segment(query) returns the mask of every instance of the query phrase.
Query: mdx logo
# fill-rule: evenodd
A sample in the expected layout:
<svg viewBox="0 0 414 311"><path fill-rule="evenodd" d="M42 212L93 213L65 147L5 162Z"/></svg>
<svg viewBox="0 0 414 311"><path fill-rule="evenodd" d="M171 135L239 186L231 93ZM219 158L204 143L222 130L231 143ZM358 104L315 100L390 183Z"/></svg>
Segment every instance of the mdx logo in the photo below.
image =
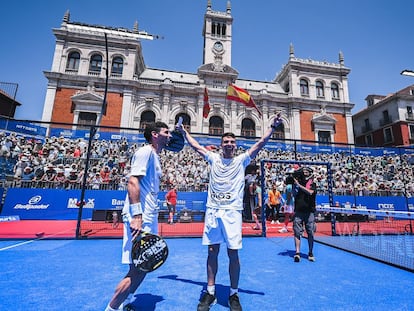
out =
<svg viewBox="0 0 414 311"><path fill-rule="evenodd" d="M378 208L381 210L394 210L394 204L390 203L378 203Z"/></svg>
<svg viewBox="0 0 414 311"><path fill-rule="evenodd" d="M79 208L80 202L78 204L78 199L76 198L69 198L68 201L67 208ZM88 208L93 209L94 207L94 200L96 199L86 199L88 200L83 206L83 208Z"/></svg>

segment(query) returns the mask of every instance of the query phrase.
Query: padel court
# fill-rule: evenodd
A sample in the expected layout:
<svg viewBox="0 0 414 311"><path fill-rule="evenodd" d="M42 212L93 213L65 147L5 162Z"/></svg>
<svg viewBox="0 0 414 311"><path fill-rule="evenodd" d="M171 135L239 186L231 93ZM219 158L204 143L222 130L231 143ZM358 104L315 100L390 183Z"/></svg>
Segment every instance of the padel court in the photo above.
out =
<svg viewBox="0 0 414 311"><path fill-rule="evenodd" d="M241 270L239 293L244 311L260 310L412 310L414 303L414 273L315 242L316 263L307 260L307 239L302 240L302 258L298 264L293 261L294 250L292 235L278 237L244 237L243 248L240 252ZM128 269L120 263L122 239L85 239L81 240L49 239L16 240L0 240L0 287L0 310L104 310L119 280ZM201 245L201 238L167 238L169 256L166 263L154 272L149 273L143 284L136 293L135 309L149 311L196 310L199 297L206 284L206 247ZM229 310L227 303L229 288L227 252L222 248L220 254L216 289L219 302L211 310Z"/></svg>

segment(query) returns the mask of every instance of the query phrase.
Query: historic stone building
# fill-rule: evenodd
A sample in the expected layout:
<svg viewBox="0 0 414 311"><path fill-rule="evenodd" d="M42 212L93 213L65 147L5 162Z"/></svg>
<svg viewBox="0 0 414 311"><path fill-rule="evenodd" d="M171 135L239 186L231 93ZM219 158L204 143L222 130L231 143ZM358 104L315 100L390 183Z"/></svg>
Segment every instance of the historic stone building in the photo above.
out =
<svg viewBox="0 0 414 311"><path fill-rule="evenodd" d="M371 94L366 97L367 104L365 108L353 115L353 121L355 136L355 142L359 145L382 147L405 146L413 146L414 142L414 85L411 85L387 96Z"/></svg>
<svg viewBox="0 0 414 311"><path fill-rule="evenodd" d="M203 54L203 62L193 73L177 72L166 69L146 68L140 40L146 38L147 34L140 32L137 23L130 29L91 25L71 21L69 12L65 13L61 27L53 30L56 40L56 46L51 70L44 73L49 81L42 119L48 121L82 124L97 124L120 127L143 128L148 121L163 120L173 127L179 116L183 116L184 123L193 133L218 134L231 131L238 135L253 137L262 135L264 129L268 127L270 119L277 112L282 111L283 127L273 135L280 138L330 142L353 143L353 131L351 111L354 105L349 102L348 80L349 68L345 67L343 55L339 53L338 63L332 63L296 58L291 44L287 62L272 82L240 79L237 69L232 67L232 45L233 19L229 0L225 13L212 10L211 0L208 0L204 21L203 35L204 39ZM233 84L248 91L262 113L263 117L254 109L226 99L228 84ZM203 96L207 87L211 109L207 118L203 118ZM100 121L106 82L108 86L106 96L107 112Z"/></svg>

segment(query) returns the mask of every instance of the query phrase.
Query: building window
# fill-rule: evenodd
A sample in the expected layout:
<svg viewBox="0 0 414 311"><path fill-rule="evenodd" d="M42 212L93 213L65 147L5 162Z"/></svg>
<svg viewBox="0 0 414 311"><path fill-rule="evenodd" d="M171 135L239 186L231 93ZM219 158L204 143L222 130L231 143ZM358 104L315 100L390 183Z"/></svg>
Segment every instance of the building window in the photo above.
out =
<svg viewBox="0 0 414 311"><path fill-rule="evenodd" d="M111 74L118 75L122 75L123 71L123 61L122 57L115 57L112 62L112 65Z"/></svg>
<svg viewBox="0 0 414 311"><path fill-rule="evenodd" d="M185 113L180 113L176 115L175 120L175 124L177 124L179 118L182 117L183 121L182 123L184 128L189 132L190 132L191 126L191 119L189 115Z"/></svg>
<svg viewBox="0 0 414 311"><path fill-rule="evenodd" d="M96 113L86 112L79 112L78 122L79 126L78 125L77 129L89 129L91 125L96 125L97 115Z"/></svg>
<svg viewBox="0 0 414 311"><path fill-rule="evenodd" d="M373 142L372 135L368 135L366 136L365 137L365 144L368 146L373 146Z"/></svg>
<svg viewBox="0 0 414 311"><path fill-rule="evenodd" d="M99 73L101 72L102 64L102 56L98 54L93 54L90 60L89 68L89 72L95 73Z"/></svg>
<svg viewBox="0 0 414 311"><path fill-rule="evenodd" d="M155 122L155 113L152 111L145 111L141 114L140 129L145 129L147 125L148 124L154 122Z"/></svg>
<svg viewBox="0 0 414 311"><path fill-rule="evenodd" d="M300 91L301 95L309 95L309 90L308 81L304 79L300 79Z"/></svg>
<svg viewBox="0 0 414 311"><path fill-rule="evenodd" d="M316 81L316 93L317 97L322 97L326 96L324 94L324 86L322 82L320 81Z"/></svg>
<svg viewBox="0 0 414 311"><path fill-rule="evenodd" d="M328 131L319 131L318 134L318 142L325 143L330 143L331 141L331 133Z"/></svg>
<svg viewBox="0 0 414 311"><path fill-rule="evenodd" d="M392 129L389 127L387 128L385 128L383 132L384 134L384 143L389 143L393 141Z"/></svg>
<svg viewBox="0 0 414 311"><path fill-rule="evenodd" d="M273 132L272 136L270 136L274 139L285 139L285 132L284 125L282 122Z"/></svg>
<svg viewBox="0 0 414 311"><path fill-rule="evenodd" d="M241 135L247 137L255 137L256 130L255 128L255 124L253 120L246 118L242 120L242 122Z"/></svg>
<svg viewBox="0 0 414 311"><path fill-rule="evenodd" d="M226 34L226 24L224 23L213 22L211 25L211 30L212 36L219 37L225 36Z"/></svg>
<svg viewBox="0 0 414 311"><path fill-rule="evenodd" d="M66 64L66 69L72 71L78 71L79 67L80 59L80 53L78 52L71 52L68 57L67 66Z"/></svg>
<svg viewBox="0 0 414 311"><path fill-rule="evenodd" d="M217 116L214 116L209 119L209 134L212 135L222 135L224 132L224 122L222 118Z"/></svg>
<svg viewBox="0 0 414 311"><path fill-rule="evenodd" d="M411 125L410 123L409 128L410 139L414 139L414 126L412 123Z"/></svg>
<svg viewBox="0 0 414 311"><path fill-rule="evenodd" d="M339 94L339 88L338 84L334 83L332 83L331 86L331 91L332 99L340 99Z"/></svg>

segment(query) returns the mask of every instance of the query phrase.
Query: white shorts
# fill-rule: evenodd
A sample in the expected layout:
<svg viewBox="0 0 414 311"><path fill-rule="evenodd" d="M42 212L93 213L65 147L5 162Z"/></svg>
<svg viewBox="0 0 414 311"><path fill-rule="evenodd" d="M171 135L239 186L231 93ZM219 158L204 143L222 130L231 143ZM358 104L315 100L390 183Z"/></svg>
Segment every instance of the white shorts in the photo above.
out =
<svg viewBox="0 0 414 311"><path fill-rule="evenodd" d="M132 264L131 252L132 246L132 236L130 231L129 222L124 222L123 235L122 256L122 264ZM158 220L157 220L152 223L143 223L142 225L142 229L144 232L148 232L156 234L158 234Z"/></svg>
<svg viewBox="0 0 414 311"><path fill-rule="evenodd" d="M226 243L227 248L235 250L242 248L242 210L236 210L224 209L206 208L204 228L202 242L203 245L209 245Z"/></svg>

